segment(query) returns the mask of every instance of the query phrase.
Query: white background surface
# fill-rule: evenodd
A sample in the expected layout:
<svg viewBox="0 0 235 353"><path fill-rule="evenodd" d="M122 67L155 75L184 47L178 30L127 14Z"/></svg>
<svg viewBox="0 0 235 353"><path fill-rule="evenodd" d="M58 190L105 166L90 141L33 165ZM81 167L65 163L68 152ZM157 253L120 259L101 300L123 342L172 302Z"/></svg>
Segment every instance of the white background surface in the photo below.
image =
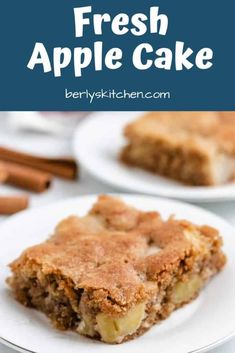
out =
<svg viewBox="0 0 235 353"><path fill-rule="evenodd" d="M34 151L43 154L49 154L53 155L60 154L67 154L71 153L71 138L67 138L65 139L42 135L35 135L15 132L13 133L6 130L5 119L0 116L0 144L3 143L16 147ZM69 197L81 195L97 193L113 192L117 191L112 188L102 184L89 176L89 175L82 171L80 178L78 182L68 182L59 180L55 180L54 184L50 190L40 195L31 195L31 207L35 207L47 204L56 200L61 200ZM201 206L218 214L230 222L235 226L235 202L205 204L201 205ZM212 353L235 353L235 338L232 341L210 352ZM18 193L20 191L7 186L0 186L0 194ZM0 353L14 353L14 351L0 344ZM0 217L0 221L4 221L4 217Z"/></svg>

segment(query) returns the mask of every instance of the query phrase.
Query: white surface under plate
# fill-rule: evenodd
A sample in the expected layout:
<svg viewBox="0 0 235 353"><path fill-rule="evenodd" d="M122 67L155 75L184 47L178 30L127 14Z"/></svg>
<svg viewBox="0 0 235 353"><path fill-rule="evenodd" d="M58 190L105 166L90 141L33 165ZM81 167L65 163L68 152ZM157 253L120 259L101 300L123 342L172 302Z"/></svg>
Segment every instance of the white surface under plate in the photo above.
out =
<svg viewBox="0 0 235 353"><path fill-rule="evenodd" d="M46 317L35 310L25 308L14 300L4 281L9 274L7 264L17 257L23 249L39 242L44 241L53 230L58 221L71 214L84 215L95 201L96 196L89 196L79 197L40 208L25 211L0 224L1 243L0 252L0 332L1 342L23 352L52 353L128 353L132 352L139 353L147 352L176 353L203 352L212 348L232 337L235 330L235 235L235 229L222 219L200 208L175 201L166 200L158 198L130 195L122 195L123 200L139 208L145 210L159 210L164 218L174 213L177 218L185 218L199 224L207 223L219 229L223 235L225 244L224 249L228 257L228 263L225 269L210 282L196 300L175 312L166 320L155 326L142 336L132 341L119 345L109 345L79 336L78 334L58 331L52 327Z"/></svg>
<svg viewBox="0 0 235 353"><path fill-rule="evenodd" d="M142 112L100 112L94 114L79 124L75 133L74 140L74 152L80 164L90 172L94 176L105 183L109 184L116 188L141 193L198 202L222 201L235 199L235 183L230 183L225 185L213 187L197 187L187 186L167 178L159 176L139 168L135 168L126 166L118 160L118 156L121 149L125 144L125 140L123 137L123 130L127 123L136 118Z"/></svg>

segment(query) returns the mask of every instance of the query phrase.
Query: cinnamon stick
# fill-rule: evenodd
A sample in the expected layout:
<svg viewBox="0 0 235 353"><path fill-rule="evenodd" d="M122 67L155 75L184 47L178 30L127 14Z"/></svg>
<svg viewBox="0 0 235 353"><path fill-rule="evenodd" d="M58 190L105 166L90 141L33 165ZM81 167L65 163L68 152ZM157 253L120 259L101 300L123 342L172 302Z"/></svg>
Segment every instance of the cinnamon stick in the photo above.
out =
<svg viewBox="0 0 235 353"><path fill-rule="evenodd" d="M4 182L7 178L7 172L5 167L2 162L1 164L0 162L0 183Z"/></svg>
<svg viewBox="0 0 235 353"><path fill-rule="evenodd" d="M29 200L27 196L23 195L19 196L0 196L0 215L10 215L23 210L27 208L29 203Z"/></svg>
<svg viewBox="0 0 235 353"><path fill-rule="evenodd" d="M40 193L48 189L51 184L52 178L50 174L28 167L20 165L10 162L2 162L7 172L7 177L5 183L21 188Z"/></svg>
<svg viewBox="0 0 235 353"><path fill-rule="evenodd" d="M58 158L51 158L39 157L34 155L16 151L16 150L9 149L1 146L0 149L0 160L12 162L42 170L51 174L57 176L67 179L71 179L72 180L77 178L78 168L76 162L73 158L66 157Z"/></svg>

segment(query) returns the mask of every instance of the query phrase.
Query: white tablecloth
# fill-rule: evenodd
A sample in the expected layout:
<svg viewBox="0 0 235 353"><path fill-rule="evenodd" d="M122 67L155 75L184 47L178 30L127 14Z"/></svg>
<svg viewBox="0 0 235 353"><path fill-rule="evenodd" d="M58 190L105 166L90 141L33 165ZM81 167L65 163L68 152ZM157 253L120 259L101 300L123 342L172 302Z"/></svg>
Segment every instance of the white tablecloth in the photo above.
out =
<svg viewBox="0 0 235 353"><path fill-rule="evenodd" d="M40 195L31 195L31 207L38 207L54 201L76 196L96 193L115 192L112 188L102 184L94 179L83 171L82 171L80 179L78 182L68 182L60 180L56 180L50 190ZM27 136L14 133L13 135L9 135L9 132L4 131L4 124L1 120L0 125L0 144L4 142L5 143L16 146L20 149L21 148L34 151L40 151L42 154L51 151L54 155L62 153L66 154L71 152L70 139L63 140L56 138L47 136L27 135ZM228 202L230 203L206 204L202 204L201 206L216 213L235 225L235 202ZM235 353L235 338L229 342L214 350L210 353ZM0 186L0 194L20 192L19 191L7 186ZM15 351L0 344L0 353L14 353ZM0 217L0 221L4 221L4 217Z"/></svg>

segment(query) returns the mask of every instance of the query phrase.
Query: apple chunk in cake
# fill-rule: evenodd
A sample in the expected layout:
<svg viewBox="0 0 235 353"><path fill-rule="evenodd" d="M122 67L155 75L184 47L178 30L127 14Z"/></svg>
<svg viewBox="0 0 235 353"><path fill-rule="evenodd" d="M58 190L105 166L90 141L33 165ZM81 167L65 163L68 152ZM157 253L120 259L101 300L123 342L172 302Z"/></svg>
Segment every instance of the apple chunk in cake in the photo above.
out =
<svg viewBox="0 0 235 353"><path fill-rule="evenodd" d="M140 167L161 175L183 182L190 185L205 186L224 184L234 178L235 174L235 112L152 112L147 114L126 126L124 133L128 141L128 143L121 152L121 160L129 165Z"/></svg>
<svg viewBox="0 0 235 353"><path fill-rule="evenodd" d="M17 300L26 306L35 308L45 313L56 327L63 330L72 330L84 335L109 343L121 343L139 336L156 323L169 316L171 312L194 299L209 279L224 267L226 259L221 249L222 241L217 231L209 226L197 226L186 221L181 221L171 218L164 222L158 212L143 212L127 205L117 198L102 195L85 217L72 216L62 221L56 228L54 234L45 242L25 250L20 257L11 264L12 275L8 282Z"/></svg>

